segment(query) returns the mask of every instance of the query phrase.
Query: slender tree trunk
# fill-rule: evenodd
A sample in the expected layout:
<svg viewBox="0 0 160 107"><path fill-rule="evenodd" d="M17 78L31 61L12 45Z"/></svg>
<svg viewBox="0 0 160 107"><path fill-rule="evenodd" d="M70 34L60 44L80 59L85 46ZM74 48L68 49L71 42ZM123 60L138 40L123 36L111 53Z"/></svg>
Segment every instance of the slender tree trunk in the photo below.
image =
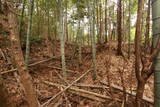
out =
<svg viewBox="0 0 160 107"><path fill-rule="evenodd" d="M118 44L117 53L118 55L122 55L122 30L121 25L122 27L121 23L122 25L122 16L121 11L122 13L121 9L122 11L121 7L122 9L121 0L118 0L118 4L117 13L117 30L118 40Z"/></svg>
<svg viewBox="0 0 160 107"><path fill-rule="evenodd" d="M38 0L36 0L36 4L37 16L38 17L37 20L38 20L37 23L37 35L40 36L40 32L41 28L40 30L41 26L40 28L41 18L41 16L40 11L38 7L40 5Z"/></svg>
<svg viewBox="0 0 160 107"><path fill-rule="evenodd" d="M67 0L65 0L65 37L67 42L69 40L68 33L68 18L67 14L68 10L68 4Z"/></svg>
<svg viewBox="0 0 160 107"><path fill-rule="evenodd" d="M60 0L58 1L59 9L59 34L60 38L61 50L61 57L62 69L63 75L66 80L67 77L66 67L65 56L65 45L64 34L64 30L63 15L63 11L62 0Z"/></svg>
<svg viewBox="0 0 160 107"><path fill-rule="evenodd" d="M82 46L82 41L81 28L81 24L80 13L81 15L80 6L80 0L78 0L77 6L78 10L78 15L79 13L78 18L78 30L77 34L78 38L78 46L79 50L78 48L79 60L79 67L82 63L82 48L81 44Z"/></svg>
<svg viewBox="0 0 160 107"><path fill-rule="evenodd" d="M130 58L130 55L131 51L130 53L131 49L130 51L131 45L130 46L131 38L131 0L129 0L129 4L128 7L129 5L129 10L127 11L129 11L128 24L128 58Z"/></svg>
<svg viewBox="0 0 160 107"><path fill-rule="evenodd" d="M99 0L99 23L100 27L99 30L100 28L99 33L99 43L102 43L102 5L101 0Z"/></svg>
<svg viewBox="0 0 160 107"><path fill-rule="evenodd" d="M100 31L99 18L99 0L96 0L96 16L97 16L96 20L96 24L97 34L97 38L99 44L100 42L100 33L99 29Z"/></svg>
<svg viewBox="0 0 160 107"><path fill-rule="evenodd" d="M78 30L77 34L78 38L78 49L79 61L79 65L83 64L82 63L82 48L81 44L82 46L82 41L81 28L80 20L79 19Z"/></svg>
<svg viewBox="0 0 160 107"><path fill-rule="evenodd" d="M149 53L150 42L149 38L150 34L150 4L151 6L150 1L152 0L148 0L148 8L147 13L146 24L146 28L145 41L145 52Z"/></svg>
<svg viewBox="0 0 160 107"><path fill-rule="evenodd" d="M92 14L91 27L91 34L92 32L91 36L91 40L92 44L91 42L92 46L92 54L93 68L93 80L96 80L97 76L97 71L96 58L96 44L95 31L95 0L92 2Z"/></svg>
<svg viewBox="0 0 160 107"><path fill-rule="evenodd" d="M145 86L145 82L143 81L138 81L137 88L136 101L136 107L142 107L142 100Z"/></svg>
<svg viewBox="0 0 160 107"><path fill-rule="evenodd" d="M87 34L88 38L88 45L90 45L91 41L91 12L90 5L90 1L87 0L87 4L88 14L88 20L89 18L88 27L89 25L88 30L88 36Z"/></svg>
<svg viewBox="0 0 160 107"><path fill-rule="evenodd" d="M30 38L31 34L32 30L31 32L32 28L32 18L34 6L34 0L30 0L30 4L29 13L29 19L28 23L27 34L26 45L26 49L25 60L26 66L28 69L29 60L30 46Z"/></svg>
<svg viewBox="0 0 160 107"><path fill-rule="evenodd" d="M46 28L47 34L45 34L45 43L47 48L48 54L49 57L53 57L53 49L52 45L53 47L51 40L50 26L50 14L49 16L50 11L51 10L47 9L47 15L46 13L47 19L47 23ZM49 7L49 0L46 4L46 9L48 5Z"/></svg>
<svg viewBox="0 0 160 107"><path fill-rule="evenodd" d="M20 38L22 38L22 34L23 26L24 12L26 4L26 0L23 0L23 5L21 13L20 21L19 32Z"/></svg>
<svg viewBox="0 0 160 107"><path fill-rule="evenodd" d="M107 12L108 12L107 6L108 4L108 0L105 0L105 42L109 41L108 40L108 36L107 38L108 34L108 16Z"/></svg>
<svg viewBox="0 0 160 107"><path fill-rule="evenodd" d="M137 89L136 100L135 98L136 102L136 107L140 107L140 104L142 100L143 94L142 95L143 91L142 90L144 86L142 85L146 82L143 83L144 80L143 79L141 75L142 71L141 69L140 71L141 57L141 36L142 32L141 29L141 25L143 13L144 0L138 0L138 4L137 19L136 25L135 40L135 70L137 81L138 79Z"/></svg>
<svg viewBox="0 0 160 107"><path fill-rule="evenodd" d="M25 90L25 94L27 102L29 107L38 107L39 105L34 89L34 87L32 85L32 79L27 70L23 56L20 43L18 32L17 23L15 22L17 22L15 14L11 12L9 12L8 17L10 28L10 38L11 44L12 54L14 58L20 77L20 80Z"/></svg>

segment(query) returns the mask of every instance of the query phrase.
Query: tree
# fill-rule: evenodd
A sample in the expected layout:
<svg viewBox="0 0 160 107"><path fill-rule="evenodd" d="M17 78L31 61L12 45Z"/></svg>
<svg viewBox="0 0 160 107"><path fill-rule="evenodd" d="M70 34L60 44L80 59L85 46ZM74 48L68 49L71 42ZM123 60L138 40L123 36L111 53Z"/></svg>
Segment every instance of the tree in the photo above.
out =
<svg viewBox="0 0 160 107"><path fill-rule="evenodd" d="M122 8L121 10L122 6L121 3L122 5L121 0L118 0L118 4L117 13L117 29L118 43L117 54L120 55L122 55L122 27L121 29L122 25Z"/></svg>
<svg viewBox="0 0 160 107"><path fill-rule="evenodd" d="M130 46L131 38L131 0L129 0L129 2L128 3L130 4L128 4L129 8L128 12L129 10L128 23L128 58L130 58L130 53L131 49L130 51L131 45Z"/></svg>
<svg viewBox="0 0 160 107"><path fill-rule="evenodd" d="M160 48L159 44L160 46L160 41L159 37L160 39L160 33L159 35L160 29L160 22L159 24L160 20L160 15L159 13L160 7L159 3L160 5L160 0L156 0L156 1L153 0L152 3L152 13L153 25L153 29L152 27L153 31L153 46L155 50L157 47L156 45L158 45ZM160 96L159 98L160 94L160 83L159 85L160 77L160 71L159 73L160 69L159 56L160 56L159 49L158 52L157 50L158 54L155 59L154 62L153 70L154 72L154 87L155 85L154 89L154 93L155 97L154 95L155 98L154 107L160 107Z"/></svg>
<svg viewBox="0 0 160 107"><path fill-rule="evenodd" d="M26 0L23 0L23 7L22 7L20 20L19 31L20 38L22 38L23 25L24 15L25 10L24 12L26 4Z"/></svg>
<svg viewBox="0 0 160 107"><path fill-rule="evenodd" d="M64 31L63 26L64 28L63 21L63 9L62 0L58 0L59 12L59 23L58 27L59 25L59 30L58 30L60 38L61 50L61 57L62 69L63 75L66 80L67 77L66 69L65 54L65 46L64 48L65 44L64 35Z"/></svg>
<svg viewBox="0 0 160 107"><path fill-rule="evenodd" d="M151 2L150 4L151 0L148 0L148 5L147 14L146 23L146 27L145 40L145 49L147 53L149 52L150 42L149 38L150 34L150 13L151 7L150 9Z"/></svg>
<svg viewBox="0 0 160 107"><path fill-rule="evenodd" d="M32 83L32 79L27 70L23 56L22 50L21 48L19 36L18 31L17 24L18 26L17 21L17 19L14 13L10 11L9 10L8 17L10 28L10 38L12 53L14 60L18 70L20 76L20 80L24 88L25 94L27 101L29 107L38 107L39 105L39 103L36 96ZM13 10L14 10L13 6L12 9Z"/></svg>
<svg viewBox="0 0 160 107"><path fill-rule="evenodd" d="M141 50L140 45L141 41L140 43L141 39L141 29L142 13L144 0L138 0L138 4L137 19L136 26L135 41L135 57L136 55L135 62L135 68L136 76L138 83L137 89L136 100L136 105L137 107L141 107L141 103L143 95L143 92L140 91L144 91L144 85L142 84L145 84L145 81L142 80L140 74L141 76L140 72L141 56Z"/></svg>
<svg viewBox="0 0 160 107"><path fill-rule="evenodd" d="M29 19L28 23L27 34L26 45L26 49L25 60L26 66L28 69L29 60L30 46L30 39L32 27L32 18L34 6L34 0L30 0L30 4L29 13ZM20 29L21 29L21 28L20 27Z"/></svg>
<svg viewBox="0 0 160 107"><path fill-rule="evenodd" d="M108 12L107 14L108 10L107 8L108 2L108 0L105 0L105 42L109 41L108 40L108 36L107 38L108 34Z"/></svg>
<svg viewBox="0 0 160 107"><path fill-rule="evenodd" d="M81 32L81 19L80 15L81 17L80 4L80 0L78 0L77 6L78 14L79 12L78 19L78 29L77 34L78 40L78 44L79 50L78 48L79 58L79 65L83 64L82 63L82 36L80 32Z"/></svg>
<svg viewBox="0 0 160 107"><path fill-rule="evenodd" d="M50 23L50 13L49 0L47 0L46 3L46 8L45 6L46 10L46 14L47 18L46 16L47 22L46 27L43 29L46 29L47 33L46 31L45 38L45 42L47 49L48 53L47 51L49 57L53 57L53 45L51 41L51 36Z"/></svg>
<svg viewBox="0 0 160 107"><path fill-rule="evenodd" d="M93 80L96 80L97 76L97 71L96 58L96 44L95 31L95 0L91 2L91 10L92 16L90 16L91 18L90 17L91 23L91 37L92 51L92 55L93 69Z"/></svg>

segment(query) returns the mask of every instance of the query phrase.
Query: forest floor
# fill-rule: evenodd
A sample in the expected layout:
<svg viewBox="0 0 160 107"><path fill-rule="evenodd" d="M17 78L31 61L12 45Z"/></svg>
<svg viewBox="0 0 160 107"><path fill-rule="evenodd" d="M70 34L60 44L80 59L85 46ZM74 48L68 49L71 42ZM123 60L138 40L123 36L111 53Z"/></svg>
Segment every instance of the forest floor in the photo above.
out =
<svg viewBox="0 0 160 107"><path fill-rule="evenodd" d="M59 96L53 106L62 107L119 107L123 107L123 98L125 93L123 91L125 90L130 93L136 93L136 80L134 70L134 50L132 50L130 59L127 59L127 45L123 45L124 50L123 51L125 58L121 56L116 56L116 49L117 45L115 41L110 42L105 44L97 45L97 80L95 81L92 80L92 73L90 72L74 85L72 87L73 89L70 88ZM78 52L73 50L77 50L75 46L70 44L66 44L66 61L68 72L67 76L67 80L62 79L61 76L60 48L60 45L58 41L54 41L54 56L56 57L49 61L42 63L36 65L29 68L30 73L33 79L33 83L37 93L38 98L41 104L45 103L47 101L64 88L62 85L66 86L71 83L87 71L92 68L92 61L91 48L88 46L83 47L82 52L83 57L82 62L84 64L79 64L78 59ZM6 85L8 92L9 92L8 97L11 103L15 105L15 107L24 107L25 101L23 94L22 88L19 83L18 76L16 72L11 72L3 74L4 81ZM30 63L32 63L47 59L48 59L47 54L47 50L45 45L33 44L31 50L30 59ZM2 72L7 71L14 68L14 65L11 63L10 50L9 48L2 48L2 52L0 54L0 63L1 67L0 71ZM152 75L146 84L144 96L149 99L153 99L153 77ZM132 107L134 103L131 103L134 98L127 94L127 103L128 107ZM53 86L46 83L43 83L46 82L57 83ZM145 102L143 107L149 107L149 103ZM78 91L78 89L82 89L83 91ZM95 95L96 92L99 95ZM85 90L87 93L83 92ZM87 92L92 92L88 94Z"/></svg>

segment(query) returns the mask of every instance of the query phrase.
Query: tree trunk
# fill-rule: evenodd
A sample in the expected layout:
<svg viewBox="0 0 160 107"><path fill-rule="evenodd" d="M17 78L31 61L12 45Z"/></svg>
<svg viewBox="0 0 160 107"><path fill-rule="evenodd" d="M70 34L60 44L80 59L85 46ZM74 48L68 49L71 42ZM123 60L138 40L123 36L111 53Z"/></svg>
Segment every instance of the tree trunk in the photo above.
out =
<svg viewBox="0 0 160 107"><path fill-rule="evenodd" d="M130 58L130 54L131 48L130 50L131 46L130 44L131 40L131 0L129 0L129 5L128 3L129 8L128 12L129 11L128 24L128 60Z"/></svg>
<svg viewBox="0 0 160 107"><path fill-rule="evenodd" d="M148 53L149 53L150 43L149 39L150 33L150 4L151 6L150 1L152 0L148 0L148 7L147 14L146 23L146 27L145 40L145 52Z"/></svg>
<svg viewBox="0 0 160 107"><path fill-rule="evenodd" d="M67 0L65 0L65 26L64 24L65 28L65 35L66 41L69 41L68 32L68 18L67 14L68 10L68 5Z"/></svg>
<svg viewBox="0 0 160 107"><path fill-rule="evenodd" d="M62 0L60 0L58 1L59 9L59 31L58 29L60 38L61 50L61 56L62 70L63 75L66 80L67 77L66 67L65 56L65 45L64 34L64 30L63 15L63 8L62 3L63 5Z"/></svg>
<svg viewBox="0 0 160 107"><path fill-rule="evenodd" d="M130 58L131 48L131 43L130 45L131 41L131 0L129 0L129 5L128 3L129 7L129 8L128 12L129 10L128 23L128 60Z"/></svg>
<svg viewBox="0 0 160 107"><path fill-rule="evenodd" d="M14 58L20 77L20 80L24 88L26 99L29 107L38 107L39 105L34 88L32 84L32 79L27 70L25 64L22 51L21 48L18 32L17 23L17 19L14 13L10 12L9 11L8 17L10 28L10 38L11 44L12 54Z"/></svg>
<svg viewBox="0 0 160 107"><path fill-rule="evenodd" d="M79 62L79 66L83 65L82 64L82 40L81 27L81 21L80 17L81 19L80 14L81 14L80 7L80 0L78 0L77 5L78 10L77 8L78 12L78 29L77 33L78 43L78 48Z"/></svg>
<svg viewBox="0 0 160 107"><path fill-rule="evenodd" d="M108 0L105 0L105 42L109 41L108 40L108 36L107 38L108 34L108 16L107 12L108 12L107 6L108 4Z"/></svg>
<svg viewBox="0 0 160 107"><path fill-rule="evenodd" d="M100 30L99 19L99 0L96 0L96 14L97 18L96 21L96 25L97 29L96 27L97 31L97 38L99 44L100 41L100 34L99 36L100 31L98 30Z"/></svg>
<svg viewBox="0 0 160 107"><path fill-rule="evenodd" d="M29 10L29 18L27 32L26 45L26 50L25 59L26 67L28 68L29 61L30 47L30 38L31 34L32 30L31 32L32 28L32 18L34 6L34 0L32 0L28 3L30 3Z"/></svg>
<svg viewBox="0 0 160 107"><path fill-rule="evenodd" d="M142 100L145 86L145 82L139 81L138 82L138 83L137 86L138 84L137 88L136 99L136 103L135 107L142 107Z"/></svg>
<svg viewBox="0 0 160 107"><path fill-rule="evenodd" d="M26 1L27 0L23 0L23 5L21 13L20 21L19 30L20 40L22 40L22 36L23 26L24 12L25 12L24 9L25 11ZM22 43L21 42L21 44L22 44Z"/></svg>
<svg viewBox="0 0 160 107"><path fill-rule="evenodd" d="M140 69L141 59L141 33L142 35L141 26L142 18L143 12L142 14L144 4L144 0L138 0L138 4L137 19L136 25L135 40L135 72L138 83L137 86L137 93L135 101L136 103L136 107L140 107L141 100L143 96L143 94L145 82L142 81L144 81L142 75L141 77L142 73L142 70Z"/></svg>
<svg viewBox="0 0 160 107"><path fill-rule="evenodd" d="M122 55L122 30L121 25L122 27L121 23L122 25L122 14L120 13L122 13L121 9L122 11L121 7L122 8L121 4L121 0L118 0L118 4L117 13L117 30L118 40L118 44L117 53L118 55Z"/></svg>
<svg viewBox="0 0 160 107"><path fill-rule="evenodd" d="M53 46L52 48L53 45L51 41L51 37L50 28L50 15L49 14L50 10L48 8L47 11L47 16L46 14L47 18L47 30L46 28L47 34L45 34L45 43L47 48L48 54L49 57L53 57L54 56L53 51ZM49 6L49 2L47 2L46 7Z"/></svg>
<svg viewBox="0 0 160 107"><path fill-rule="evenodd" d="M152 25L153 29L152 27L153 31L153 49L155 49L159 40L160 40L160 13L159 15L160 11L159 13L160 7L160 0L152 0L152 13L153 27ZM159 55L160 57L160 52L158 52L158 54L155 59L153 63L154 63L153 69L154 73L154 96L155 94L154 98L155 100L154 104L154 107L160 107L160 62Z"/></svg>
<svg viewBox="0 0 160 107"><path fill-rule="evenodd" d="M99 0L99 26L100 24L99 31L99 43L102 43L102 7L101 0Z"/></svg>
<svg viewBox="0 0 160 107"><path fill-rule="evenodd" d="M95 0L92 2L92 17L91 24L92 22L91 27L91 40L92 44L91 42L92 46L92 54L93 68L93 80L96 80L97 76L97 72L96 69L97 71L96 58L96 44L95 31Z"/></svg>

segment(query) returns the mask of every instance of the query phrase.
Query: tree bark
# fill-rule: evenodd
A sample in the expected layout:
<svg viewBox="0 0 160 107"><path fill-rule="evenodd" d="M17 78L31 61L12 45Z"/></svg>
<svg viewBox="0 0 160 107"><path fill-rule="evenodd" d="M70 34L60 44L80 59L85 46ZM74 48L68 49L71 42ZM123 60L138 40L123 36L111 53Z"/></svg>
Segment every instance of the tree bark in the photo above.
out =
<svg viewBox="0 0 160 107"><path fill-rule="evenodd" d="M152 0L152 16L153 24L152 28L153 30L152 29L153 33L153 49L157 49L157 43L159 48L160 46L160 40L159 42L160 38L160 13L159 15L160 11L159 13L160 7L160 0ZM154 59L154 63L153 61L154 65L153 67L154 75L154 96L155 94L154 98L155 100L154 104L154 107L160 107L160 61L159 56L160 58L160 53L159 49L157 50L158 54Z"/></svg>
<svg viewBox="0 0 160 107"><path fill-rule="evenodd" d="M129 13L128 22L128 60L130 57L131 48L130 50L131 47L130 43L131 41L131 0L129 0L129 5L128 3L129 7L129 11L128 9Z"/></svg>
<svg viewBox="0 0 160 107"><path fill-rule="evenodd" d="M122 55L122 30L121 25L122 27L121 23L122 25L122 8L121 10L122 6L121 3L122 5L121 0L118 0L118 4L117 13L117 30L118 40L118 44L117 53L118 55Z"/></svg>
<svg viewBox="0 0 160 107"><path fill-rule="evenodd" d="M142 34L141 27L142 18L143 12L142 14L144 4L144 0L138 0L138 4L137 19L136 25L135 40L135 69L136 77L138 82L137 87L137 92L135 102L136 100L136 107L140 107L141 100L143 96L144 86L145 82L144 81L143 83L144 79L141 75L142 75L142 70L140 70L141 60L141 32Z"/></svg>
<svg viewBox="0 0 160 107"><path fill-rule="evenodd" d="M136 102L135 106L136 105L135 107L142 107L142 100L145 86L145 82L141 81L138 81L137 87L136 100L135 104Z"/></svg>
<svg viewBox="0 0 160 107"><path fill-rule="evenodd" d="M107 14L108 10L107 6L108 4L108 0L105 0L105 42L109 41L108 40L108 36L107 38L108 34L108 12Z"/></svg>
<svg viewBox="0 0 160 107"><path fill-rule="evenodd" d="M149 37L150 35L150 4L151 6L150 1L152 0L148 0L148 8L147 13L146 24L146 28L145 41L145 52L148 53L149 53L150 43Z"/></svg>
<svg viewBox="0 0 160 107"><path fill-rule="evenodd" d="M64 35L64 31L63 26L64 28L63 17L63 7L62 3L63 5L62 0L60 0L58 1L59 9L59 31L58 29L60 38L61 54L61 58L62 66L62 72L65 79L67 78L66 66L65 57L65 44Z"/></svg>
<svg viewBox="0 0 160 107"><path fill-rule="evenodd" d="M24 88L26 99L29 107L38 107L39 105L36 95L34 88L32 84L32 79L27 70L25 64L21 47L19 37L17 25L18 25L17 23L17 19L14 13L13 13L9 11L8 17L10 28L10 38L12 53L15 62L20 76L20 80Z"/></svg>

